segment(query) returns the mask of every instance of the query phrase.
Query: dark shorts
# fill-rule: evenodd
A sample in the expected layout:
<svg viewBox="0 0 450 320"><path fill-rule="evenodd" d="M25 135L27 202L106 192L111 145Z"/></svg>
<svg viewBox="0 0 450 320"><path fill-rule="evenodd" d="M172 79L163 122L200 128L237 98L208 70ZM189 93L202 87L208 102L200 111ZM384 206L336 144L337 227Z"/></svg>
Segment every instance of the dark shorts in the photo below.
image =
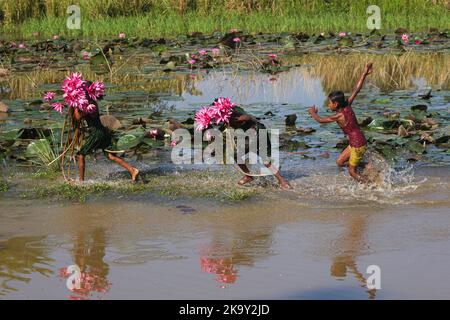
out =
<svg viewBox="0 0 450 320"><path fill-rule="evenodd" d="M112 136L108 129L104 128L100 128L92 130L88 133L87 137L84 142L84 143L79 152L79 154L85 156L90 154L97 150L102 149L106 156L107 152L105 150L111 147L112 143Z"/></svg>

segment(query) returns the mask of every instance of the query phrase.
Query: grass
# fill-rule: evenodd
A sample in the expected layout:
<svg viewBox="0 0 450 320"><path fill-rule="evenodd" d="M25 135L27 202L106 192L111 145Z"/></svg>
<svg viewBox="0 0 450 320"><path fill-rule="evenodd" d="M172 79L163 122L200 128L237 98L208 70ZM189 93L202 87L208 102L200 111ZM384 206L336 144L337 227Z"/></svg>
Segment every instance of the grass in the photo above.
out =
<svg viewBox="0 0 450 320"><path fill-rule="evenodd" d="M82 19L82 29L73 31L66 28L66 20L65 9L70 1L62 0L57 7L54 0L44 0L44 5L39 8L35 8L36 1L26 0L16 0L12 6L9 0L0 0L3 16L3 24L0 29L1 33L30 39L35 31L46 37L56 34L62 35L104 38L115 37L121 32L125 32L128 36L151 37L165 37L196 32L210 33L216 30L225 31L234 28L252 33L306 32L311 33L334 31L368 31L366 24L368 16L365 11L370 4L378 4L381 9L381 25L383 30L393 30L399 27L405 27L413 31L426 31L431 27L442 29L450 29L450 2L446 0L376 0L353 1L345 0L338 1L308 0L291 1L285 0L256 0L252 1L232 0L164 0L160 1L144 0L127 1L123 0L108 0L94 1L80 0Z"/></svg>
<svg viewBox="0 0 450 320"><path fill-rule="evenodd" d="M0 193L7 192L9 190L9 186L7 182L8 181L6 181L2 179L0 181Z"/></svg>
<svg viewBox="0 0 450 320"><path fill-rule="evenodd" d="M214 199L220 201L241 201L258 194L258 190L254 188L236 189L235 185L237 177L225 172L214 172L207 171L203 172L186 172L177 174L165 175L150 174L144 177L148 183L138 183L134 184L126 181L122 182L105 182L89 183L82 185L59 182L51 184L48 183L35 186L31 192L23 196L34 198L66 200L73 201L84 202L91 198L97 198L107 196L117 196L147 193L152 193L164 196L171 199L182 198L201 198Z"/></svg>

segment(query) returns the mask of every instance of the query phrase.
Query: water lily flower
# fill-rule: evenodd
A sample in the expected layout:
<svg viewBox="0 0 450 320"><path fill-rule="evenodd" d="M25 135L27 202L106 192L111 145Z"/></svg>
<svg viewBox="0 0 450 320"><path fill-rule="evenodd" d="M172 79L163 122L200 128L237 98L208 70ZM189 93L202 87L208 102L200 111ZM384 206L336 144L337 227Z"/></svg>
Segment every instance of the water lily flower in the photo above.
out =
<svg viewBox="0 0 450 320"><path fill-rule="evenodd" d="M420 39L416 39L414 43L417 45L423 44L422 43L422 41Z"/></svg>
<svg viewBox="0 0 450 320"><path fill-rule="evenodd" d="M177 145L177 141L176 140L172 140L174 141L171 141L170 145L172 146L170 147L175 147Z"/></svg>
<svg viewBox="0 0 450 320"><path fill-rule="evenodd" d="M126 34L124 33L120 33L119 35L119 39L125 39L126 38Z"/></svg>
<svg viewBox="0 0 450 320"><path fill-rule="evenodd" d="M86 51L83 51L82 54L84 59L90 59L90 53Z"/></svg>
<svg viewBox="0 0 450 320"><path fill-rule="evenodd" d="M339 35L340 38L341 36L341 38L346 36L346 33L345 32L341 32L337 35Z"/></svg>
<svg viewBox="0 0 450 320"><path fill-rule="evenodd" d="M188 60L188 62L191 66L195 64L196 62L197 61L193 59L189 59L191 60Z"/></svg>
<svg viewBox="0 0 450 320"><path fill-rule="evenodd" d="M77 108L83 111L88 104L88 101L85 95L85 82L82 78L82 75L79 73L73 73L72 75L66 78L63 84L62 88L64 92L63 96L65 100L66 104L72 107Z"/></svg>
<svg viewBox="0 0 450 320"><path fill-rule="evenodd" d="M407 44L409 42L409 38L408 34L403 34L401 38L404 43Z"/></svg>
<svg viewBox="0 0 450 320"><path fill-rule="evenodd" d="M103 96L105 91L105 87L103 82L95 81L97 82L92 83L87 90L89 96L92 100L97 101L97 99Z"/></svg>
<svg viewBox="0 0 450 320"><path fill-rule="evenodd" d="M53 103L52 106L53 109L61 114L63 113L64 106L60 103Z"/></svg>
<svg viewBox="0 0 450 320"><path fill-rule="evenodd" d="M325 35L325 33L323 32L319 34L321 35L320 36L324 37Z"/></svg>
<svg viewBox="0 0 450 320"><path fill-rule="evenodd" d="M211 109L212 118L216 121L216 125L222 123L220 122L229 123L229 119L232 113L232 110L236 105L231 102L231 99L227 98L220 97L214 101L212 106Z"/></svg>
<svg viewBox="0 0 450 320"><path fill-rule="evenodd" d="M270 54L267 56L271 59L276 59L277 58L277 54Z"/></svg>
<svg viewBox="0 0 450 320"><path fill-rule="evenodd" d="M233 42L238 43L242 42L240 41L242 40L238 37L237 37L233 39Z"/></svg>
<svg viewBox="0 0 450 320"><path fill-rule="evenodd" d="M48 92L44 95L43 100L46 102L48 102L54 99L56 95L54 92Z"/></svg>
<svg viewBox="0 0 450 320"><path fill-rule="evenodd" d="M213 113L211 108L206 107L202 107L199 111L197 111L195 116L195 120L197 124L196 129L197 131L201 131L208 128L210 126L211 122L213 119Z"/></svg>
<svg viewBox="0 0 450 320"><path fill-rule="evenodd" d="M26 49L26 45L24 43L20 43L18 47L20 49Z"/></svg>
<svg viewBox="0 0 450 320"><path fill-rule="evenodd" d="M199 54L203 56L207 54L207 51L204 49L203 49L199 51Z"/></svg>
<svg viewBox="0 0 450 320"><path fill-rule="evenodd" d="M87 113L92 113L96 111L97 107L95 104L91 104L87 105L83 111Z"/></svg>
<svg viewBox="0 0 450 320"><path fill-rule="evenodd" d="M218 48L214 48L211 50L214 56L215 56L219 55L220 51L220 49Z"/></svg>

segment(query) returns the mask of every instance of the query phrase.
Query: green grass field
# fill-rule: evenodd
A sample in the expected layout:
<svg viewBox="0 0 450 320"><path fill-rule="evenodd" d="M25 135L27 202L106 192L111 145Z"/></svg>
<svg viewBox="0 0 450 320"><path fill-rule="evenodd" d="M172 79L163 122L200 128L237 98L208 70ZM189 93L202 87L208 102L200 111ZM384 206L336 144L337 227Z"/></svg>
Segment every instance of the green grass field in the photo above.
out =
<svg viewBox="0 0 450 320"><path fill-rule="evenodd" d="M255 0L251 1L235 0L102 0L93 1L79 0L81 11L81 30L69 30L66 26L67 15L64 10L74 1L64 0L19 0L15 1L0 0L0 19L2 23L0 30L2 37L32 38L34 33L38 32L44 37L55 35L107 38L116 36L123 31L129 37L135 36L146 37L165 37L194 32L210 33L216 30L225 31L234 28L252 33L306 32L310 33L343 31L362 32L368 31L366 24L368 16L366 10L369 5L376 4L381 8L381 29L388 32L400 27L406 28L412 32L425 31L432 27L442 30L450 29L450 0L371 0L355 1L343 0L339 1L327 0Z"/></svg>

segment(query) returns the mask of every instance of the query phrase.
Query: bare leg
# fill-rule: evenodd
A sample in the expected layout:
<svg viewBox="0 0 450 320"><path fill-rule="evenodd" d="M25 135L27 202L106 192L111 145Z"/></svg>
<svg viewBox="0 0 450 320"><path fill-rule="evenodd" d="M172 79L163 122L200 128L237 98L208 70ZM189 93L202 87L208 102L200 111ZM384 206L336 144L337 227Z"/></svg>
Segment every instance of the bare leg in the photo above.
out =
<svg viewBox="0 0 450 320"><path fill-rule="evenodd" d="M132 180L132 181L136 181L139 174L139 170L133 167L121 158L117 157L110 153L108 153L108 158L112 161L118 164L124 168L130 173Z"/></svg>
<svg viewBox="0 0 450 320"><path fill-rule="evenodd" d="M80 182L84 182L85 172L85 156L83 155L78 155L78 162L79 174L79 178Z"/></svg>
<svg viewBox="0 0 450 320"><path fill-rule="evenodd" d="M340 167L343 167L348 165L348 161L350 157L350 146L348 146L348 147L344 149L342 153L340 154L336 160L336 164Z"/></svg>
<svg viewBox="0 0 450 320"><path fill-rule="evenodd" d="M291 187L290 185L280 173L279 170L274 167L273 166L271 163L266 163L265 166L271 170L274 174L274 175L277 179L282 189L290 189Z"/></svg>
<svg viewBox="0 0 450 320"><path fill-rule="evenodd" d="M350 165L349 166L349 173L353 178L359 182L365 182L365 178L356 171L357 167Z"/></svg>
<svg viewBox="0 0 450 320"><path fill-rule="evenodd" d="M244 185L254 180L253 177L246 175L240 180L239 179L238 185ZM244 164L238 164L242 171L246 173L249 173L249 171L248 167Z"/></svg>

